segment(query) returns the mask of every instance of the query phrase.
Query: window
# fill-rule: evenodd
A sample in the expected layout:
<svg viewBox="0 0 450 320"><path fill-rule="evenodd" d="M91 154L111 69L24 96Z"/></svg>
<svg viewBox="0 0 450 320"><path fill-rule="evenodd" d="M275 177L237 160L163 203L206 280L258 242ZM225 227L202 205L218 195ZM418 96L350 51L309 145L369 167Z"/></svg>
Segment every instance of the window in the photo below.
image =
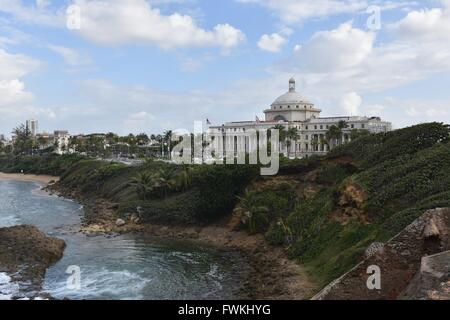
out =
<svg viewBox="0 0 450 320"><path fill-rule="evenodd" d="M289 110L291 107L292 106L288 106Z"/></svg>
<svg viewBox="0 0 450 320"><path fill-rule="evenodd" d="M354 124L353 125L352 123L351 128L354 129Z"/></svg>
<svg viewBox="0 0 450 320"><path fill-rule="evenodd" d="M296 108L299 109L299 106L297 104Z"/></svg>
<svg viewBox="0 0 450 320"><path fill-rule="evenodd" d="M365 124L362 124L361 127L363 129L365 129Z"/></svg>
<svg viewBox="0 0 450 320"><path fill-rule="evenodd" d="M323 125L321 125L320 127L321 131L323 129Z"/></svg>
<svg viewBox="0 0 450 320"><path fill-rule="evenodd" d="M315 124L314 129L317 130L317 125L316 126Z"/></svg>
<svg viewBox="0 0 450 320"><path fill-rule="evenodd" d="M306 130L308 130L308 126L306 126Z"/></svg>
<svg viewBox="0 0 450 320"><path fill-rule="evenodd" d="M308 135L305 136L307 141L309 139L309 135Z"/></svg>

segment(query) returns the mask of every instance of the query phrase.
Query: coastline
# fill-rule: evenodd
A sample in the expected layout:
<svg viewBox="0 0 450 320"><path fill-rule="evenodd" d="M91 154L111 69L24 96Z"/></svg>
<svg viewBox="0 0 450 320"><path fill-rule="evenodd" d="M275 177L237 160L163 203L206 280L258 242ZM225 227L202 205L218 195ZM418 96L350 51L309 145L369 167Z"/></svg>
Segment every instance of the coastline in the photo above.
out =
<svg viewBox="0 0 450 320"><path fill-rule="evenodd" d="M8 174L0 172L0 180L13 180L37 182L43 184L45 189L68 199L72 199L85 206L85 211L80 232L89 235L98 235L135 233L164 238L195 240L213 245L219 248L241 252L248 260L251 271L237 297L244 300L248 299L265 300L303 300L311 298L318 290L317 286L310 281L306 271L302 265L289 258L283 248L269 245L262 234L250 235L246 232L236 228L237 224L232 215L215 224L203 226L172 226L152 224L138 224L127 219L126 224L121 227L116 226L113 205L105 199L87 198L79 193L61 189L59 185L51 182L60 181L58 177L43 175Z"/></svg>
<svg viewBox="0 0 450 320"><path fill-rule="evenodd" d="M23 181L37 182L46 185L59 181L59 177L46 175L25 174L17 173L6 173L0 172L0 181L8 180Z"/></svg>
<svg viewBox="0 0 450 320"><path fill-rule="evenodd" d="M117 227L112 207L108 201L101 200L84 204L88 217L80 232L87 234L117 234L134 233L147 235L155 237L175 239L186 239L198 241L224 249L237 251L244 255L248 260L251 271L238 295L239 299L246 300L302 300L309 299L317 293L319 288L311 282L304 267L295 261L289 258L283 248L269 245L261 234L250 235L246 232L236 228L237 222L232 215L215 224L203 226L172 226L153 224L138 224L127 219L125 226ZM78 195L78 199L82 202Z"/></svg>

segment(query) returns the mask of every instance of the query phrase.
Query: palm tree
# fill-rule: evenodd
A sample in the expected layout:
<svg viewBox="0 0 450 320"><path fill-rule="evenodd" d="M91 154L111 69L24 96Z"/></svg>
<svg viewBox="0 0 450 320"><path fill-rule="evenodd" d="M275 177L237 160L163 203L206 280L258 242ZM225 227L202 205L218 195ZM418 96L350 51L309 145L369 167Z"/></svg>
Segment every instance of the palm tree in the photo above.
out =
<svg viewBox="0 0 450 320"><path fill-rule="evenodd" d="M286 133L288 149L288 158L290 154L290 148L293 140L295 143L295 158L296 156L297 147L297 142L300 138L300 136L296 127L292 127L288 129Z"/></svg>
<svg viewBox="0 0 450 320"><path fill-rule="evenodd" d="M235 214L237 214L240 219L242 224L247 225L250 233L254 233L258 232L258 224L268 224L268 215L269 211L268 207L256 205L253 197L255 193L247 191L243 197L237 197L240 201L239 205L235 210Z"/></svg>
<svg viewBox="0 0 450 320"><path fill-rule="evenodd" d="M178 173L175 178L175 182L176 188L180 191L187 190L190 186L192 182L192 173L193 169L190 165L183 164L181 169Z"/></svg>
<svg viewBox="0 0 450 320"><path fill-rule="evenodd" d="M163 137L164 140L167 145L169 157L170 160L171 154L171 149L172 137L173 133L172 130L168 130L164 132Z"/></svg>
<svg viewBox="0 0 450 320"><path fill-rule="evenodd" d="M167 169L160 169L157 174L156 173L153 177L154 181L154 189L159 192L159 195L164 198L167 196L168 192L175 188L175 184L173 170Z"/></svg>
<svg viewBox="0 0 450 320"><path fill-rule="evenodd" d="M285 126L280 124L276 124L272 129L278 130L279 134L279 151L281 154L281 144L284 143L285 143L287 136L287 132Z"/></svg>
<svg viewBox="0 0 450 320"><path fill-rule="evenodd" d="M151 196L154 190L154 179L153 175L149 172L141 172L131 179L129 183L130 185L134 186L139 197L143 200L148 200Z"/></svg>
<svg viewBox="0 0 450 320"><path fill-rule="evenodd" d="M334 125L329 128L325 135L326 139L327 140L331 150L333 148L337 145L338 140L339 141L340 141L342 134L342 129L337 126Z"/></svg>

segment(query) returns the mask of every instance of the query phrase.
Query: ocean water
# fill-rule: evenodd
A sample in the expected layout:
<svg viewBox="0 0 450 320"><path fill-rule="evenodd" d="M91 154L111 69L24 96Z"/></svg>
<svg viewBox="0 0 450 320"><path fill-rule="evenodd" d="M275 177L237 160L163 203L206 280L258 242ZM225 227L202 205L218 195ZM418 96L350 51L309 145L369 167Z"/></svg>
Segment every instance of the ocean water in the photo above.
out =
<svg viewBox="0 0 450 320"><path fill-rule="evenodd" d="M72 201L45 194L37 183L16 181L0 181L0 227L28 224L34 225L48 234L65 240L67 245L63 258L47 271L43 289L56 298L85 299L123 299L127 300L148 299L235 299L248 272L247 260L236 252L225 251L196 242L177 240L162 240L157 238L135 235L124 235L108 237L102 236L91 237L78 233L83 207ZM12 282L10 276L0 272L0 299L7 299L17 294L18 286Z"/></svg>

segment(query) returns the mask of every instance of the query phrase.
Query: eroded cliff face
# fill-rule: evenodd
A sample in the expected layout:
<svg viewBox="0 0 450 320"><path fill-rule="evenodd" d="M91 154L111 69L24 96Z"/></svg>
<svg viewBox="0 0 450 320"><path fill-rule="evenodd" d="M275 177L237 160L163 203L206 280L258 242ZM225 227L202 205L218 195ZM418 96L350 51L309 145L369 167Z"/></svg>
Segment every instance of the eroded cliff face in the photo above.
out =
<svg viewBox="0 0 450 320"><path fill-rule="evenodd" d="M332 282L312 299L323 300L361 299L365 300L382 299L450 299L450 292L450 208L438 208L426 212L396 236L383 245L375 246L376 250L368 250L367 258L341 277ZM380 271L378 280L376 276L376 269ZM375 285L379 279L380 286Z"/></svg>
<svg viewBox="0 0 450 320"><path fill-rule="evenodd" d="M0 228L0 272L9 274L14 282L24 287L22 291L39 293L46 270L49 267L61 259L66 245L64 241L56 238L50 237L38 230L35 226L16 226L8 228Z"/></svg>

